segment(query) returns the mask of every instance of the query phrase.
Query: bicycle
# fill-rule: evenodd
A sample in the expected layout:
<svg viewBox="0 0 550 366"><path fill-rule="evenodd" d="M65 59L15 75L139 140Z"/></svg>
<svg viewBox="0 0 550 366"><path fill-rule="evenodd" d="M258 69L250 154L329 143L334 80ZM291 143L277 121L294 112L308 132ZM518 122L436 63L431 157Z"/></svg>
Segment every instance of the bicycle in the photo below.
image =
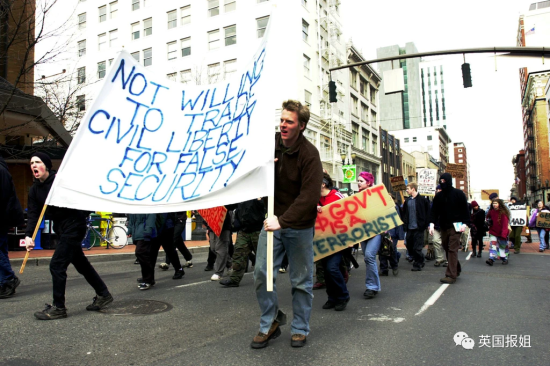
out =
<svg viewBox="0 0 550 366"><path fill-rule="evenodd" d="M105 241L107 245L106 249L109 249L109 246L115 249L121 249L127 245L128 241L127 232L122 226L114 225L112 223L112 218L95 218L93 221L107 221L106 236L103 236L101 232L97 228L92 225L92 219L89 216L86 221L87 230L82 243L83 248L89 250L93 247L100 244L101 241ZM88 246L85 243L86 239L90 234ZM93 231L97 235L91 235Z"/></svg>

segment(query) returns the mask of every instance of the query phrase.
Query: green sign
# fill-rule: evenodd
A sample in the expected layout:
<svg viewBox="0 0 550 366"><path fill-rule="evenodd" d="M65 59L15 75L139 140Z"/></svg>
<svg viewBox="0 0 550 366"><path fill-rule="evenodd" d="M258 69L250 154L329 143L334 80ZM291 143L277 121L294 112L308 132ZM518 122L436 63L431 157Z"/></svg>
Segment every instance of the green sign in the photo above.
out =
<svg viewBox="0 0 550 366"><path fill-rule="evenodd" d="M342 192L347 192L348 190L348 188L339 188L339 191Z"/></svg>
<svg viewBox="0 0 550 366"><path fill-rule="evenodd" d="M352 183L356 182L356 165L344 165L343 168L343 183Z"/></svg>

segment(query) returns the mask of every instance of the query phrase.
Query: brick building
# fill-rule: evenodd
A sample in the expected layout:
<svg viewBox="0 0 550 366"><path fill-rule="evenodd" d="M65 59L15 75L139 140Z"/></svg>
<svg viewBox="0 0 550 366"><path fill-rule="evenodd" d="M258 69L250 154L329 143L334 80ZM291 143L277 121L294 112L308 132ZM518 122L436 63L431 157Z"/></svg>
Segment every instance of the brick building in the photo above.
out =
<svg viewBox="0 0 550 366"><path fill-rule="evenodd" d="M520 200L525 200L527 191L526 180L525 157L525 151L520 149L519 153L514 155L512 160L512 164L514 168L514 174L515 180L512 186L511 192L511 196L516 196Z"/></svg>
<svg viewBox="0 0 550 366"><path fill-rule="evenodd" d="M467 153L467 149L464 143L458 142L453 144L454 160L456 164L465 164L466 170L463 178L455 178L455 187L463 191L468 199L471 199L470 184L470 168Z"/></svg>
<svg viewBox="0 0 550 366"><path fill-rule="evenodd" d="M392 191L390 178L393 177L402 175L401 166L401 153L400 140L389 133L380 127L380 139L381 143L380 150L380 154L382 158L382 165L381 172L382 182L386 187L389 192L394 192Z"/></svg>

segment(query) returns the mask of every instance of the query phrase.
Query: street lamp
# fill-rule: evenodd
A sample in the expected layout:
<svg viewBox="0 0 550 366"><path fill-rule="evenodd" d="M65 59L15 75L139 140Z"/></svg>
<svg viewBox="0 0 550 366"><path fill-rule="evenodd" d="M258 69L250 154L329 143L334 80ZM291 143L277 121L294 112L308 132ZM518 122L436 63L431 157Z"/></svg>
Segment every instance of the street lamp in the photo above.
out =
<svg viewBox="0 0 550 366"><path fill-rule="evenodd" d="M340 155L342 160L342 164L345 165L346 155L345 153L341 153L341 155Z"/></svg>
<svg viewBox="0 0 550 366"><path fill-rule="evenodd" d="M351 154L352 164L355 164L355 160L357 155L354 153ZM547 181L547 187L548 185L548 179Z"/></svg>

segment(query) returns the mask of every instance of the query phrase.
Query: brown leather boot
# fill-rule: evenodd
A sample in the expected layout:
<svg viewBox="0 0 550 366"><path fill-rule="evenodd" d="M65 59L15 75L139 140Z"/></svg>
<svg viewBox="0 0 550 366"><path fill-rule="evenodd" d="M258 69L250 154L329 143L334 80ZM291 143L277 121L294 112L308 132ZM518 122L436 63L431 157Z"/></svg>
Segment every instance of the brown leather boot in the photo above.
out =
<svg viewBox="0 0 550 366"><path fill-rule="evenodd" d="M253 339L251 344L251 348L256 349L265 348L268 344L268 340L275 339L281 335L281 331L279 327L279 323L276 321L274 321L267 334L259 332Z"/></svg>
<svg viewBox="0 0 550 366"><path fill-rule="evenodd" d="M306 336L302 334L293 334L291 338L291 346L294 347L301 347L305 346L306 342Z"/></svg>

